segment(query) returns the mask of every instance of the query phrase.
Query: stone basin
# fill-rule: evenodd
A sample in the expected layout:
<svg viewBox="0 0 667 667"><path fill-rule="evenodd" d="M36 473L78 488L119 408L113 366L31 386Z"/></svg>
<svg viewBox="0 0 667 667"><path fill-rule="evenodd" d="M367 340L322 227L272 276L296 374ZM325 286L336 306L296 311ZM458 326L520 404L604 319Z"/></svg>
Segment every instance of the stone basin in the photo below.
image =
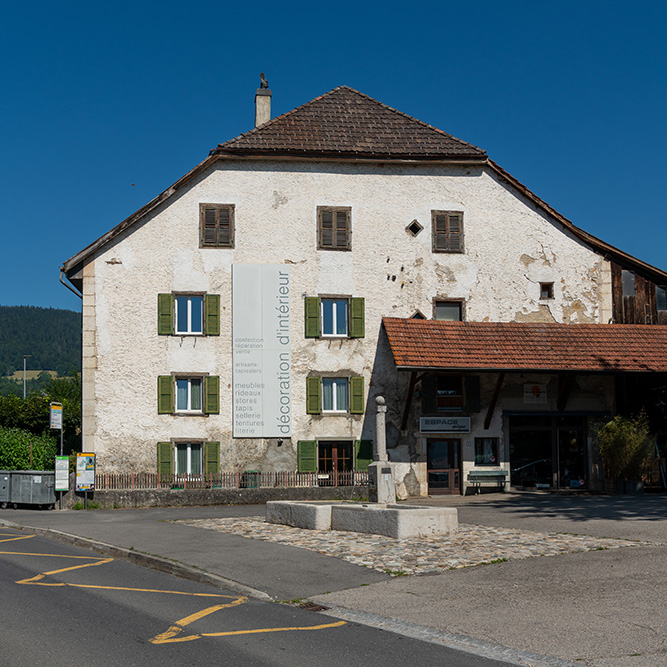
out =
<svg viewBox="0 0 667 667"><path fill-rule="evenodd" d="M437 535L448 535L458 532L458 516L456 508L439 508L393 504L370 503L287 501L269 501L266 505L266 522L316 530L340 530L383 535L399 539L411 537L427 537Z"/></svg>

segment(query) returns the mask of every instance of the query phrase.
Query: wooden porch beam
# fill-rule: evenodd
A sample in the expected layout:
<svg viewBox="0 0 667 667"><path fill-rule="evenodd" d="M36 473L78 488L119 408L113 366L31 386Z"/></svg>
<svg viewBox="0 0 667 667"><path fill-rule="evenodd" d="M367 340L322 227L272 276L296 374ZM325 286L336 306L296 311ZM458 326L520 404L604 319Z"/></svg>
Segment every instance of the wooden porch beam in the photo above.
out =
<svg viewBox="0 0 667 667"><path fill-rule="evenodd" d="M404 431L407 427L407 423L416 384L423 378L426 373L417 374L417 371L411 371L409 387L401 425L401 430Z"/></svg>
<svg viewBox="0 0 667 667"><path fill-rule="evenodd" d="M505 373L501 372L498 377L494 391L490 402L488 407L487 412L484 423L484 429L487 430L489 429L491 420L493 416L495 409L500 393L504 379Z"/></svg>

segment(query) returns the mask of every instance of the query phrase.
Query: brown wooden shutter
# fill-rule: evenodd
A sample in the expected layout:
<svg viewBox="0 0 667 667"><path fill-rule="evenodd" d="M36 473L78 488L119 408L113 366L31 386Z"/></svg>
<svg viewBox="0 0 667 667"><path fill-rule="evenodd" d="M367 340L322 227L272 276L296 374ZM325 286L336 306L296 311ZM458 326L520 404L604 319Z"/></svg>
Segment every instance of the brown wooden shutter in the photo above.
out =
<svg viewBox="0 0 667 667"><path fill-rule="evenodd" d="M321 377L308 377L306 380L306 406L308 414L321 414Z"/></svg>
<svg viewBox="0 0 667 667"><path fill-rule="evenodd" d="M335 228L335 248L345 249L349 248L349 220L348 211L339 210L335 212L336 223Z"/></svg>
<svg viewBox="0 0 667 667"><path fill-rule="evenodd" d="M216 208L207 208L202 209L202 245L207 246L215 246L217 239L217 231Z"/></svg>
<svg viewBox="0 0 667 667"><path fill-rule="evenodd" d="M350 378L350 413L355 414L363 414L364 410L364 378L360 376Z"/></svg>
<svg viewBox="0 0 667 667"><path fill-rule="evenodd" d="M453 251L457 251L462 249L462 232L463 234L461 215L450 213L448 216L448 228L447 249Z"/></svg>
<svg viewBox="0 0 667 667"><path fill-rule="evenodd" d="M334 247L334 226L333 221L334 211L321 209L320 212L320 218L319 222L320 226L320 246L324 248L330 248Z"/></svg>

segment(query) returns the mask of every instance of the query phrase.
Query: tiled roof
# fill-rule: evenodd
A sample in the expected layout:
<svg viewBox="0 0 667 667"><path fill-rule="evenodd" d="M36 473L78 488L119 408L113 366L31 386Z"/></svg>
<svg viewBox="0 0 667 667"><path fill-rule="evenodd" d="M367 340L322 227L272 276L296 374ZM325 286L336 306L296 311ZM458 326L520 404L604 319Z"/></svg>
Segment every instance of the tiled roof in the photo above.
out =
<svg viewBox="0 0 667 667"><path fill-rule="evenodd" d="M427 369L520 371L524 370L606 372L667 372L667 326L642 325L466 322L448 322L413 319L384 318L383 323L397 368Z"/></svg>
<svg viewBox="0 0 667 667"><path fill-rule="evenodd" d="M214 152L250 154L379 157L402 159L486 159L485 151L390 107L349 87L341 86L291 111L273 119L261 126L219 145Z"/></svg>

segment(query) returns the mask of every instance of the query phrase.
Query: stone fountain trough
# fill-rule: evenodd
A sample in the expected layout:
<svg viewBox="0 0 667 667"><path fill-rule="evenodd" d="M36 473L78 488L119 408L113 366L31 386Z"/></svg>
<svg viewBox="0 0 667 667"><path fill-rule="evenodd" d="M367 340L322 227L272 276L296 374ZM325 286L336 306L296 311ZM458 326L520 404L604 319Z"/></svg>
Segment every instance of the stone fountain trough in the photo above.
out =
<svg viewBox="0 0 667 667"><path fill-rule="evenodd" d="M373 503L286 501L268 501L266 505L266 522L316 530L339 530L382 535L399 539L411 537L426 537L452 534L458 532L458 516L456 508L439 508L393 504Z"/></svg>

